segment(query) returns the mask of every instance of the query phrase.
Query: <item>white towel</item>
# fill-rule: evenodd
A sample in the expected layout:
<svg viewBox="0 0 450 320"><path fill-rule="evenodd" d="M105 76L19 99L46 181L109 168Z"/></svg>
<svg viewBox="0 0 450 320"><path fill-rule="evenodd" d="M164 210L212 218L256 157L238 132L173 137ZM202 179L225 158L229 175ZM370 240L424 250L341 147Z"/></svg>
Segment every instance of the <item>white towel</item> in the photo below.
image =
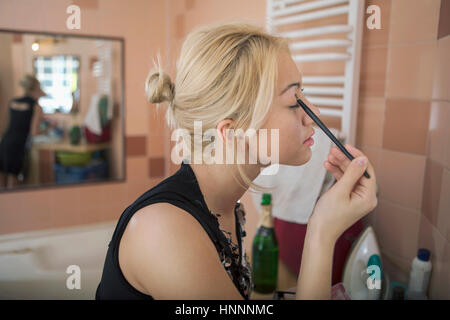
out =
<svg viewBox="0 0 450 320"><path fill-rule="evenodd" d="M100 94L93 94L91 98L90 106L84 120L84 125L92 132L98 135L101 135L102 131L102 130L99 113L98 104L100 98Z"/></svg>
<svg viewBox="0 0 450 320"><path fill-rule="evenodd" d="M277 218L290 222L302 224L307 224L315 206L316 202L320 195L328 189L335 181L334 177L324 168L323 163L328 157L329 151L334 144L328 136L319 128L315 128L314 143L312 147L312 157L306 164L299 166L295 166L279 165L279 169L277 173L273 175L263 175L264 170L270 170L270 166L264 169L261 173L253 182L263 186L277 186L272 192L272 215ZM261 193L252 192L253 199L257 208L260 208L261 197ZM338 130L331 128L330 130L342 143L344 140L343 136Z"/></svg>

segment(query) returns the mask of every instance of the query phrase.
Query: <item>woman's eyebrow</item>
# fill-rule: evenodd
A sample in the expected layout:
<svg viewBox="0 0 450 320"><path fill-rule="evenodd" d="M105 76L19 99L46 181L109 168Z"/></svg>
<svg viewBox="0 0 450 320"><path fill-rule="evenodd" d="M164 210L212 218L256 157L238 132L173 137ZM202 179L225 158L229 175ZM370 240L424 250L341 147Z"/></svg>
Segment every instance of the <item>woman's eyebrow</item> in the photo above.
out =
<svg viewBox="0 0 450 320"><path fill-rule="evenodd" d="M294 86L298 86L296 87L300 88L300 82L296 82L294 83L289 84L283 91L282 89L282 93L281 91L280 96L289 89Z"/></svg>

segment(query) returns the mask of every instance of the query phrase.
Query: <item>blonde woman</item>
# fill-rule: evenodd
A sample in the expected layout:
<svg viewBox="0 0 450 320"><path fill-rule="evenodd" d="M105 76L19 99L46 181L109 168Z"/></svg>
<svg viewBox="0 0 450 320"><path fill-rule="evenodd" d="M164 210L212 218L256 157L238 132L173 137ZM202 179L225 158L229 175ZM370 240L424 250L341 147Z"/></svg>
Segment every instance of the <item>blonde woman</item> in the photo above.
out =
<svg viewBox="0 0 450 320"><path fill-rule="evenodd" d="M38 103L39 98L46 95L41 88L39 80L33 74L26 74L21 78L20 85L24 91L23 96L14 98L9 102L9 123L0 143L0 183L5 187L10 187L20 184L17 175L23 171L27 137L32 136L46 132L46 130L40 130L39 126L43 118L43 112L41 107Z"/></svg>
<svg viewBox="0 0 450 320"><path fill-rule="evenodd" d="M266 158L258 157L256 162L237 163L235 154L234 162L223 164L206 160L198 163L187 157L176 172L143 194L124 211L117 225L108 249L101 281L96 291L96 299L249 299L252 288L251 269L243 245L245 211L239 200L248 188L262 190L252 182L263 168L269 165ZM158 104L168 102L166 117L170 126L175 129L183 129L194 140L194 121L201 121L202 133L212 128L215 144L214 154L221 151L232 154L241 136L230 134L230 129L255 129L258 133L263 129L279 131L279 143L273 149L269 137L267 149L277 151L280 164L303 165L311 158L310 137L313 132L313 120L296 104L295 93L318 115L318 109L310 103L301 92L302 76L291 57L287 40L268 34L259 28L245 23L236 22L199 28L188 35L183 45L177 65L175 83L160 67L149 74L146 85L149 102ZM296 299L330 299L333 246L341 233L375 207L377 203L375 189L376 181L373 167L364 154L354 147L346 145L356 159L350 162L336 147L332 149L324 165L337 179L336 184L319 199L308 225L296 295ZM245 151L249 152L250 139L245 138ZM371 175L370 180L362 176L365 169ZM258 143L263 142L257 133Z"/></svg>

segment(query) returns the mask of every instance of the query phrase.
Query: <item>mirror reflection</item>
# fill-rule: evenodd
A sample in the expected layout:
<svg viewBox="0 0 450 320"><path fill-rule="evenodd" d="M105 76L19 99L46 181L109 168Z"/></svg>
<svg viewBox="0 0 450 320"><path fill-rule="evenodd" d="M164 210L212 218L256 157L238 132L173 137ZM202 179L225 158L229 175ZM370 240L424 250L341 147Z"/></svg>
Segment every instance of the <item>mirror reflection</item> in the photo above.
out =
<svg viewBox="0 0 450 320"><path fill-rule="evenodd" d="M0 30L0 64L1 68L0 83L0 191L22 188L59 185L110 180L120 180L124 178L123 95L123 40L118 38L99 38L80 36L18 32L7 30Z"/></svg>

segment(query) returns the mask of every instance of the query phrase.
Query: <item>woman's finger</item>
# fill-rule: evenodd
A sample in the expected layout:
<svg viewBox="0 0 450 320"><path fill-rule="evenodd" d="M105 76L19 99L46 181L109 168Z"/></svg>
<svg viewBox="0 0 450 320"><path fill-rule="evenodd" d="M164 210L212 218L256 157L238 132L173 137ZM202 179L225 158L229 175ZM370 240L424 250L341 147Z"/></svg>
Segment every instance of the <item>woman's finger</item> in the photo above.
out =
<svg viewBox="0 0 450 320"><path fill-rule="evenodd" d="M331 151L328 157L328 159L333 165L338 166L344 173L348 166L351 162L349 159L344 156L347 159L344 159L342 158L343 154L341 153L342 156L339 155L336 150L331 149Z"/></svg>
<svg viewBox="0 0 450 320"><path fill-rule="evenodd" d="M356 158L356 157L363 156L367 158L368 160L368 164L366 170L369 174L371 178L367 178L363 176L360 180L360 182L363 186L367 187L370 191L376 193L377 189L375 172L372 164L371 163L369 158L362 152L358 149L349 144L344 145L350 153Z"/></svg>
<svg viewBox="0 0 450 320"><path fill-rule="evenodd" d="M340 149L336 147L332 147L331 149L331 153L334 155L341 161L348 164L349 162L350 164L351 160L347 158L347 157Z"/></svg>
<svg viewBox="0 0 450 320"><path fill-rule="evenodd" d="M335 166L331 163L329 161L325 161L324 164L326 170L330 171L336 180L338 180L342 177L343 173L343 172L339 167Z"/></svg>

